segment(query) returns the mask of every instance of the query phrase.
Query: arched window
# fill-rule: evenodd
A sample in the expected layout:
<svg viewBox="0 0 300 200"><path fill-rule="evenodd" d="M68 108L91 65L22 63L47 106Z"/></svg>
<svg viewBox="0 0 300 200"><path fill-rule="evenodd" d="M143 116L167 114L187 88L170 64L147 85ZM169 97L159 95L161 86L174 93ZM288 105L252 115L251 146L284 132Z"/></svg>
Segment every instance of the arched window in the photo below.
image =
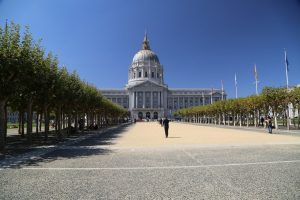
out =
<svg viewBox="0 0 300 200"><path fill-rule="evenodd" d="M146 114L146 118L150 119L151 115L150 117L150 112L147 112Z"/></svg>
<svg viewBox="0 0 300 200"><path fill-rule="evenodd" d="M141 119L143 118L143 113L141 112L138 113L138 118Z"/></svg>

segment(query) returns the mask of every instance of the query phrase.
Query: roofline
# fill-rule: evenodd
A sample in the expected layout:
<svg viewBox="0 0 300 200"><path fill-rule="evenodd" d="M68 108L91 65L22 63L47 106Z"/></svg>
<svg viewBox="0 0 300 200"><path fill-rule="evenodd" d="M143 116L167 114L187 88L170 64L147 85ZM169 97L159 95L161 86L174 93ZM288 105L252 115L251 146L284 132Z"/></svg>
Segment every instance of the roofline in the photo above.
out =
<svg viewBox="0 0 300 200"><path fill-rule="evenodd" d="M101 91L126 91L126 89L122 89L110 88L102 88L98 90Z"/></svg>
<svg viewBox="0 0 300 200"><path fill-rule="evenodd" d="M191 91L192 89L192 91L205 90L211 91L212 90L216 91L220 91L223 89L209 88L169 88L169 90L176 91L187 91L187 90Z"/></svg>

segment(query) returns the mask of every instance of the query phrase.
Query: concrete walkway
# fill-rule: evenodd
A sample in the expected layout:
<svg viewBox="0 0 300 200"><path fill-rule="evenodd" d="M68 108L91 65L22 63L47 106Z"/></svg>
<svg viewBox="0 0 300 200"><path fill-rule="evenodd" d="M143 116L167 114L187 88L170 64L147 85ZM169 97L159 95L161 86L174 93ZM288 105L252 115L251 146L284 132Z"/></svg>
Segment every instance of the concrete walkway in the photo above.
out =
<svg viewBox="0 0 300 200"><path fill-rule="evenodd" d="M152 147L165 146L188 145L197 145L201 146L214 145L251 145L274 144L300 144L300 137L289 135L268 134L267 132L249 130L228 129L205 126L197 126L190 124L170 123L169 138L165 138L164 132L164 128L160 126L157 122L141 122L129 127L122 135L122 136L114 141L116 147Z"/></svg>
<svg viewBox="0 0 300 200"><path fill-rule="evenodd" d="M173 199L211 199L215 200L234 199L250 200L255 199L270 199L274 200L289 199L300 199L300 137L296 136L272 134L234 129L227 129L178 123L170 123L170 137L165 139L163 128L156 122L143 122L126 126L126 125L105 130L92 132L81 137L53 147L37 149L24 155L20 155L16 158L0 161L0 199L100 199L128 199L132 200Z"/></svg>

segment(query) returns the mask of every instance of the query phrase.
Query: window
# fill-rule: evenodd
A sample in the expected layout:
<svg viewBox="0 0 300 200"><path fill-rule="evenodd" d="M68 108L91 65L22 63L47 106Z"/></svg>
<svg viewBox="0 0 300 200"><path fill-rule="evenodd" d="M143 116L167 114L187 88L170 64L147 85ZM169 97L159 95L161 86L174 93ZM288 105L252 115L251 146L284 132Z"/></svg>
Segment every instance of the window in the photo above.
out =
<svg viewBox="0 0 300 200"><path fill-rule="evenodd" d="M141 75L141 72L138 72L138 76L140 79Z"/></svg>
<svg viewBox="0 0 300 200"><path fill-rule="evenodd" d="M133 78L136 78L136 74L134 72Z"/></svg>
<svg viewBox="0 0 300 200"><path fill-rule="evenodd" d="M151 72L151 78L154 78L154 72Z"/></svg>
<svg viewBox="0 0 300 200"><path fill-rule="evenodd" d="M157 73L157 78L159 78L159 73Z"/></svg>
<svg viewBox="0 0 300 200"><path fill-rule="evenodd" d="M146 71L145 73L145 77L148 77L148 73Z"/></svg>

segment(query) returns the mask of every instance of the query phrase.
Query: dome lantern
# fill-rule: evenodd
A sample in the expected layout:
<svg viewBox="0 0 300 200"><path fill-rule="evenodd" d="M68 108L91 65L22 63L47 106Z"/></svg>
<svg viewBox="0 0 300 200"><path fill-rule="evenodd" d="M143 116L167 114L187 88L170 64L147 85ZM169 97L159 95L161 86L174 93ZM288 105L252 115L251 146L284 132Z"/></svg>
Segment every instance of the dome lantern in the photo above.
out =
<svg viewBox="0 0 300 200"><path fill-rule="evenodd" d="M142 46L142 50L151 50L150 47L147 35L147 32L145 32L145 34Z"/></svg>
<svg viewBox="0 0 300 200"><path fill-rule="evenodd" d="M134 55L132 63L147 63L151 62L159 64L159 60L157 55L150 49L150 46L147 34L146 32L142 43L142 47L140 51L139 51Z"/></svg>

